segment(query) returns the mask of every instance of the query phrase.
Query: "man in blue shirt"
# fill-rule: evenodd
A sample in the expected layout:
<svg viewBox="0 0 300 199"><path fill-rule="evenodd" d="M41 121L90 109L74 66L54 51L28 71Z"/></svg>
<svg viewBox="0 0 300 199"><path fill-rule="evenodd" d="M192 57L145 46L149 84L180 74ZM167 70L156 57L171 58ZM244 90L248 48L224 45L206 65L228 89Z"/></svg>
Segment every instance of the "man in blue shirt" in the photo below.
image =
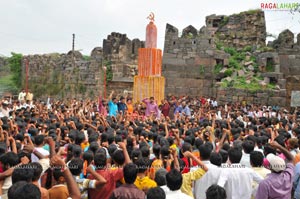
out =
<svg viewBox="0 0 300 199"><path fill-rule="evenodd" d="M114 97L112 97L114 93L114 91L112 91L109 97L108 107L109 109L109 116L113 116L116 117L118 112L117 99Z"/></svg>
<svg viewBox="0 0 300 199"><path fill-rule="evenodd" d="M117 103L118 109L119 114L124 115L127 110L127 106L125 102L125 99L122 95L120 98L120 101Z"/></svg>

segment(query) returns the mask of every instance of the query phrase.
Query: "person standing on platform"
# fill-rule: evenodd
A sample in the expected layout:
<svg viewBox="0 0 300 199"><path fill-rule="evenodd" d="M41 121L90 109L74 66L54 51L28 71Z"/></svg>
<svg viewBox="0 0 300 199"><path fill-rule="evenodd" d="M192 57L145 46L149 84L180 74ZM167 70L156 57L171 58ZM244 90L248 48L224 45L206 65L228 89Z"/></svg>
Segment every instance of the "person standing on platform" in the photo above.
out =
<svg viewBox="0 0 300 199"><path fill-rule="evenodd" d="M157 105L155 101L154 102L154 97L150 97L150 99L147 98L143 99L143 103L147 104L146 105L146 107L145 116L148 117L152 115L156 117L160 116L159 115L159 110Z"/></svg>

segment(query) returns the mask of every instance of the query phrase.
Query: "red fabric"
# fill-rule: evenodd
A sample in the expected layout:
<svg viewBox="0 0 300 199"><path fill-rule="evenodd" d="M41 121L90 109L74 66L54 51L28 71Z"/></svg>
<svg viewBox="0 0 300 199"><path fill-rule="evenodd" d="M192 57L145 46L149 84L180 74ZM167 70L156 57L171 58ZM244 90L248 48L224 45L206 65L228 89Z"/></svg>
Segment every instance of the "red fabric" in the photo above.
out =
<svg viewBox="0 0 300 199"><path fill-rule="evenodd" d="M184 161L185 165L184 170L183 168L182 174L187 173L190 171L190 167L189 163L188 158L185 157L181 159Z"/></svg>
<svg viewBox="0 0 300 199"><path fill-rule="evenodd" d="M96 172L105 178L107 182L102 188L98 189L90 189L88 190L89 198L92 199L109 199L109 198L116 187L116 182L122 179L123 177L123 169L119 168L121 169L109 170L111 169L100 170L96 170ZM90 179L94 179L94 177L90 175L90 176L87 177Z"/></svg>

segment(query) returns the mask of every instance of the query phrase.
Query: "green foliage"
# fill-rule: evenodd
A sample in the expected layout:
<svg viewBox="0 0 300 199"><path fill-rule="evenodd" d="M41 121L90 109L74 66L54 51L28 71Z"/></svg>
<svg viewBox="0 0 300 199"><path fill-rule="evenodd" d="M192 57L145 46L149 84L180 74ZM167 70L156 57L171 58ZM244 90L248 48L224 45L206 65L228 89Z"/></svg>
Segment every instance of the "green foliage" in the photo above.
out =
<svg viewBox="0 0 300 199"><path fill-rule="evenodd" d="M241 68L239 63L238 62L234 57L230 57L229 60L229 66L230 68L239 69Z"/></svg>
<svg viewBox="0 0 300 199"><path fill-rule="evenodd" d="M83 55L83 60L88 61L89 61L91 57L87 55Z"/></svg>
<svg viewBox="0 0 300 199"><path fill-rule="evenodd" d="M243 48L243 52L252 52L252 47L250 46L246 46Z"/></svg>
<svg viewBox="0 0 300 199"><path fill-rule="evenodd" d="M214 69L214 73L217 74L222 70L223 66L222 64L219 64L215 65Z"/></svg>
<svg viewBox="0 0 300 199"><path fill-rule="evenodd" d="M224 27L223 26L227 25L228 21L229 21L229 17L227 16L225 16L222 20L220 24L220 27Z"/></svg>
<svg viewBox="0 0 300 199"><path fill-rule="evenodd" d="M230 82L224 79L221 84L221 87L225 88L227 87L231 87L240 89L244 89L249 91L251 92L255 92L261 90L262 88L259 82L263 79L260 77L253 77L250 79L250 83L247 83L246 78L244 77L236 77ZM276 86L272 84L268 84L267 87L267 89L274 89L275 87Z"/></svg>
<svg viewBox="0 0 300 199"><path fill-rule="evenodd" d="M215 44L217 49L220 50L222 50L223 44L219 42L216 42Z"/></svg>
<svg viewBox="0 0 300 199"><path fill-rule="evenodd" d="M112 80L113 78L112 64L111 61L105 60L103 63L104 67L105 65L107 69L106 70L106 81L108 82Z"/></svg>
<svg viewBox="0 0 300 199"><path fill-rule="evenodd" d="M234 56L237 52L237 50L235 48L231 47L226 47L225 46L224 51L232 56Z"/></svg>
<svg viewBox="0 0 300 199"><path fill-rule="evenodd" d="M274 72L275 70L274 66L271 62L267 62L266 69L267 72Z"/></svg>
<svg viewBox="0 0 300 199"><path fill-rule="evenodd" d="M205 72L205 69L203 65L200 65L200 73L202 76Z"/></svg>
<svg viewBox="0 0 300 199"><path fill-rule="evenodd" d="M224 73L225 77L229 77L233 74L233 70L231 69L227 69Z"/></svg>
<svg viewBox="0 0 300 199"><path fill-rule="evenodd" d="M8 61L12 75L12 80L16 88L21 88L22 84L22 63L23 55L21 54L16 53L12 52L11 55L12 55L9 59L8 57Z"/></svg>

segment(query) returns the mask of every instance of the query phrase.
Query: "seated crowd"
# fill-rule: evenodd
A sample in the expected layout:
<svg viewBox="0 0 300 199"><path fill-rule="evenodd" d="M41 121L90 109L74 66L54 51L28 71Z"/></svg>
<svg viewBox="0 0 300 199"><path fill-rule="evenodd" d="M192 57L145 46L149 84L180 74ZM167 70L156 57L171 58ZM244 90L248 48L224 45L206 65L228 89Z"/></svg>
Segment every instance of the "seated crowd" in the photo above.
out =
<svg viewBox="0 0 300 199"><path fill-rule="evenodd" d="M48 99L47 103L40 101L10 101L2 100L0 108L0 195L2 199L65 199L69 198L94 199L183 199L187 198L204 199L267 199L271 198L286 199L293 198L300 199L300 155L299 151L300 131L300 112L293 110L288 111L281 107L265 106L243 102L218 105L216 99L183 97L177 98L172 95L158 104L152 96L135 105L129 97L115 96L113 91L107 101L100 98L96 101L75 99L63 101Z"/></svg>

